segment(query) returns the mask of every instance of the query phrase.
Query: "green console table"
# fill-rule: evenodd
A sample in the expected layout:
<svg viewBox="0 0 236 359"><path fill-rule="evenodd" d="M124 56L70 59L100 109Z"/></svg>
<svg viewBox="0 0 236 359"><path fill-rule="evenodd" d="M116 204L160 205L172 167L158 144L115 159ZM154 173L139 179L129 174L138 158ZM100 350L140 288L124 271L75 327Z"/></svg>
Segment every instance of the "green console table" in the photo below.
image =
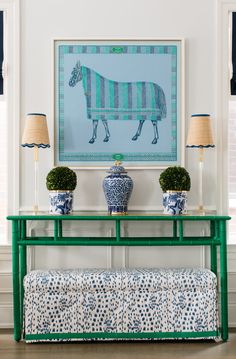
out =
<svg viewBox="0 0 236 359"><path fill-rule="evenodd" d="M210 246L210 251L211 269L215 274L219 273L221 304L221 324L219 329L219 333L223 341L227 341L228 337L228 306L227 283L227 254L226 231L226 222L231 217L212 214L198 215L168 216L160 213L136 212L129 212L129 214L124 216L111 216L106 213L94 212L75 212L71 215L50 215L40 212L37 214L30 214L28 213L8 216L7 219L12 221L12 238L13 292L14 318L14 338L17 342L22 338L23 318L23 279L27 272L26 257L27 259L27 246L133 246ZM68 221L110 221L114 223L115 233L115 237L68 237L63 235L63 222ZM172 235L167 237L160 236L154 237L125 237L121 236L121 227L125 221L148 221L152 222L161 221L172 223ZM50 236L40 237L27 235L27 227L31 221L49 221L53 223L54 229L54 236ZM200 225L204 222L209 223L209 236L184 236L184 226L186 222L196 222ZM146 338L148 333L124 333L123 338ZM115 338L117 337L117 333L99 333L100 337ZM220 267L218 272L217 265L217 250L218 246L220 257ZM153 333L153 337L158 338L169 337L160 333ZM93 333L80 333L82 338L86 334L86 337L94 337ZM185 333L184 337L193 337L192 333ZM176 338L179 337L178 333L174 333ZM199 336L203 336L201 332Z"/></svg>

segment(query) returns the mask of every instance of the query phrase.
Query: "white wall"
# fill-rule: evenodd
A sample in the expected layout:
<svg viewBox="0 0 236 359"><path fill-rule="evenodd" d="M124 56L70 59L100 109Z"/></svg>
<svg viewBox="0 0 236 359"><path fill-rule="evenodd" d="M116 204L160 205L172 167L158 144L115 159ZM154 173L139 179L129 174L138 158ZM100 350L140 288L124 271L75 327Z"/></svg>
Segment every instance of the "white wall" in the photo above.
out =
<svg viewBox="0 0 236 359"><path fill-rule="evenodd" d="M107 38L116 39L123 38L138 39L143 37L148 38L184 38L186 42L186 65L185 69L186 89L185 101L186 107L186 128L191 113L211 113L215 131L217 122L216 102L216 2L212 0L181 0L177 1L169 0L122 0L118 1L102 0L98 1L58 0L43 1L35 0L21 0L21 126L23 125L25 114L29 112L42 112L47 114L51 141L53 141L53 120L52 38ZM134 181L135 185L129 208L153 210L161 209L162 194L158 182L160 170L130 170L129 173ZM104 170L89 171L85 170L78 170L78 187L75 193L75 205L77 209L107 209L102 189L102 181L106 174ZM21 153L21 195L20 204L23 209L31 208L33 201L33 156L32 151L23 149ZM210 208L216 208L216 153L213 149L206 152L206 163L204 177L204 204ZM53 165L53 146L51 150L40 150L40 207L45 210L48 206L48 198L45 182L46 175ZM189 207L197 206L197 153L193 150L186 150L186 166L192 176L192 189L189 195ZM89 255L84 255L85 249L79 250L77 259L85 265L107 265L111 263L104 247L99 249L89 249ZM144 258L153 255L153 264L158 258L156 254L165 250L160 248L157 251L130 249L128 256L130 265L145 265ZM186 265L186 258L191 258L191 249L185 249L176 257L176 250L172 251L173 255L166 256L166 265ZM116 265L124 265L125 251L121 259L120 253L123 249L117 249L112 253L113 259L112 263ZM111 228L104 225L99 225L93 231L111 235ZM197 265L202 263L202 253L201 249L195 249L194 256ZM36 265L48 265L47 260L38 255L36 261ZM87 233L85 223L82 231ZM134 231L137 226L133 226L129 231ZM148 235L148 227L143 231ZM73 255L68 253L71 262ZM189 254L183 256L183 251ZM95 255L100 252L100 256Z"/></svg>
<svg viewBox="0 0 236 359"><path fill-rule="evenodd" d="M43 1L35 0L21 0L21 126L24 122L24 117L27 112L43 112L47 114L51 141L53 141L53 120L52 43L53 38L135 38L149 37L156 38L165 38L178 37L186 39L186 67L185 71L186 85L186 124L191 113L211 113L214 123L217 121L216 106L216 38L216 5L214 0L203 1L185 0L180 0L176 2L169 0L150 0L146 1L128 0L115 1L103 0L98 1L58 0ZM129 173L134 180L135 186L130 203L130 209L158 209L161 205L161 193L158 182L159 170L134 170ZM102 181L105 175L105 171L80 171L78 173L79 182L75 195L75 206L79 209L105 209L106 205L102 189ZM33 200L33 155L31 150L21 150L21 196L20 203L22 208L31 208ZM205 179L205 195L209 186L211 190L204 198L205 204L213 208L216 204L216 184L214 179L216 172L216 158L214 149L206 154ZM46 175L53 165L53 149L40 151L40 207L46 209L48 205L47 191L44 184ZM191 207L197 204L197 166L196 153L189 149L186 153L186 166L191 173L192 181L192 189L189 195L189 203ZM106 265L107 256L105 248L89 249L89 256L84 255L85 249L80 250L77 259L85 265ZM131 249L130 258L136 253L135 259L132 263L145 265L143 251ZM117 249L114 254L114 264L123 265L123 259L119 261L121 249ZM110 227L98 226L94 230L109 236ZM43 259L39 254L35 263L39 265L47 265L47 260ZM168 264L176 264L176 255L168 256ZM201 252L197 249L196 264L201 261ZM180 253L179 265L186 265ZM69 263L73 259L73 255L69 252ZM145 256L151 256L148 249ZM86 223L82 229L86 233ZM100 256L96 255L99 251Z"/></svg>
<svg viewBox="0 0 236 359"><path fill-rule="evenodd" d="M110 38L114 39L125 38L165 38L178 37L186 39L186 67L185 71L186 83L186 124L192 113L211 113L214 124L217 120L216 102L216 2L212 0L205 1L185 0L149 0L145 1L137 0L124 0L118 1L102 0L98 1L94 0L79 1L53 0L46 1L32 0L21 0L21 107L22 123L27 112L43 112L47 114L51 141L53 141L53 119L52 44L52 38ZM158 182L159 170L133 171L129 173L135 181L135 187L130 203L130 208L157 209L161 204L161 193ZM75 204L78 209L105 209L106 205L101 185L106 171L79 171L78 173L79 182L76 194ZM33 156L30 150L22 150L21 179L21 207L28 207L32 206L33 180ZM214 150L209 150L206 155L205 178L205 194L209 186L211 189L204 199L208 206L214 207L216 203L215 165L216 161ZM44 184L46 175L53 165L53 148L49 150L40 150L40 206L47 208L47 192ZM191 173L193 185L189 197L189 203L191 207L197 203L196 154L194 150L186 150L186 166Z"/></svg>
<svg viewBox="0 0 236 359"><path fill-rule="evenodd" d="M23 127L25 114L29 112L45 112L48 116L51 141L53 142L53 126L52 38L131 38L165 38L178 37L186 39L186 65L185 69L186 87L185 103L186 111L186 128L191 114L199 112L212 114L217 148L222 149L219 145L222 133L216 133L216 129L221 127L219 112L220 93L216 91L219 85L216 60L218 55L217 49L220 31L217 21L217 1L213 0L122 0L118 1L104 0L20 0L21 16L21 88L20 92L21 118L21 127ZM33 266L43 268L47 267L102 266L150 266L154 265L167 266L203 266L209 263L208 254L199 248L151 248L117 248L93 248L67 248L38 248L34 260ZM161 209L161 192L158 184L159 170L134 170L129 172L135 182L135 188L130 203L130 209ZM101 185L106 171L83 171L78 171L79 182L75 196L77 209L107 209ZM9 247L0 247L0 265L0 314L0 327L12 327L11 276L11 256ZM206 152L204 187L204 203L208 208L215 209L217 203L221 203L220 193L216 190L222 187L216 183L217 174L222 179L220 151L210 150ZM21 149L20 184L20 208L31 209L33 201L33 154L31 150ZM53 165L53 149L40 151L40 208L48 209L47 191L44 185L46 175ZM229 254L229 317L231 326L236 326L235 308L236 304L235 274L236 248L231 246ZM189 195L189 205L194 208L197 204L197 156L194 150L186 150L186 167L190 172L192 179L192 188ZM94 222L92 227L83 222L78 230L81 235L93 235L100 234L106 236L112 235L113 230L108 223ZM168 227L153 224L145 227L140 223L130 224L124 229L126 234L151 235L158 231L168 232ZM30 229L42 234L52 230L41 223L39 227ZM198 229L202 233L206 233L207 225ZM197 228L188 228L187 231L196 232ZM218 0L223 3L228 0Z"/></svg>

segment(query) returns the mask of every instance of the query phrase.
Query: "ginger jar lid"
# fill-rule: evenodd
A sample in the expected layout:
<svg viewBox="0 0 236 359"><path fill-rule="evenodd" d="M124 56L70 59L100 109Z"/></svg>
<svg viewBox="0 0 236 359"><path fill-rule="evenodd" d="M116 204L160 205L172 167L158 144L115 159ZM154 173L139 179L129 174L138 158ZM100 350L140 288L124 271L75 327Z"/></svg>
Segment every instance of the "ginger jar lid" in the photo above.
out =
<svg viewBox="0 0 236 359"><path fill-rule="evenodd" d="M123 166L121 166L122 162L117 160L116 160L114 165L111 167L110 168L107 172L107 173L118 174L123 173L127 173L127 172Z"/></svg>

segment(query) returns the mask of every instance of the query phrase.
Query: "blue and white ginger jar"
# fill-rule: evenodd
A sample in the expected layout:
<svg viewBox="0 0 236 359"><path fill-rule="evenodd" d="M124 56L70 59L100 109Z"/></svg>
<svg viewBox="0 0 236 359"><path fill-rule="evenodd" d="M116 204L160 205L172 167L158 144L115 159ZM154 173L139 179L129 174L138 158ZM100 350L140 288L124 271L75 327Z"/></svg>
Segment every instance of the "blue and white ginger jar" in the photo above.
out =
<svg viewBox="0 0 236 359"><path fill-rule="evenodd" d="M187 212L187 191L182 191L178 192L172 191L168 191L165 193L163 193L163 200L164 214L175 215L179 215L186 214Z"/></svg>
<svg viewBox="0 0 236 359"><path fill-rule="evenodd" d="M127 174L125 170L120 161L116 161L114 167L113 165L107 173L111 173L104 179L103 184L103 188L105 196L108 206L108 212L111 214L122 215L127 214L128 208L128 204L133 188L133 181Z"/></svg>
<svg viewBox="0 0 236 359"><path fill-rule="evenodd" d="M49 213L51 214L60 215L64 215L69 214L72 212L73 198L73 192L71 191L50 191L49 194L50 206Z"/></svg>

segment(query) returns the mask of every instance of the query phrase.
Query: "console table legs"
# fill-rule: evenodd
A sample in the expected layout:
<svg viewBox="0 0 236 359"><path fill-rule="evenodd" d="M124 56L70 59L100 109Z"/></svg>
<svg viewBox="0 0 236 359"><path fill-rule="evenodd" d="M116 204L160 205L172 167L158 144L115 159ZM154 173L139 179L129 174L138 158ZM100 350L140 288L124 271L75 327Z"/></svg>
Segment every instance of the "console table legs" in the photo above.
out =
<svg viewBox="0 0 236 359"><path fill-rule="evenodd" d="M18 244L19 234L19 227L18 220L13 220L12 225L12 265L13 287L13 291L14 321L14 339L18 342L21 338L21 333L20 312L20 288L19 267L19 248Z"/></svg>
<svg viewBox="0 0 236 359"><path fill-rule="evenodd" d="M226 232L226 225L225 221L220 221L219 224L219 233L221 241L220 250L220 275L221 297L221 336L223 341L227 341L228 337L228 295L227 274L227 253Z"/></svg>

